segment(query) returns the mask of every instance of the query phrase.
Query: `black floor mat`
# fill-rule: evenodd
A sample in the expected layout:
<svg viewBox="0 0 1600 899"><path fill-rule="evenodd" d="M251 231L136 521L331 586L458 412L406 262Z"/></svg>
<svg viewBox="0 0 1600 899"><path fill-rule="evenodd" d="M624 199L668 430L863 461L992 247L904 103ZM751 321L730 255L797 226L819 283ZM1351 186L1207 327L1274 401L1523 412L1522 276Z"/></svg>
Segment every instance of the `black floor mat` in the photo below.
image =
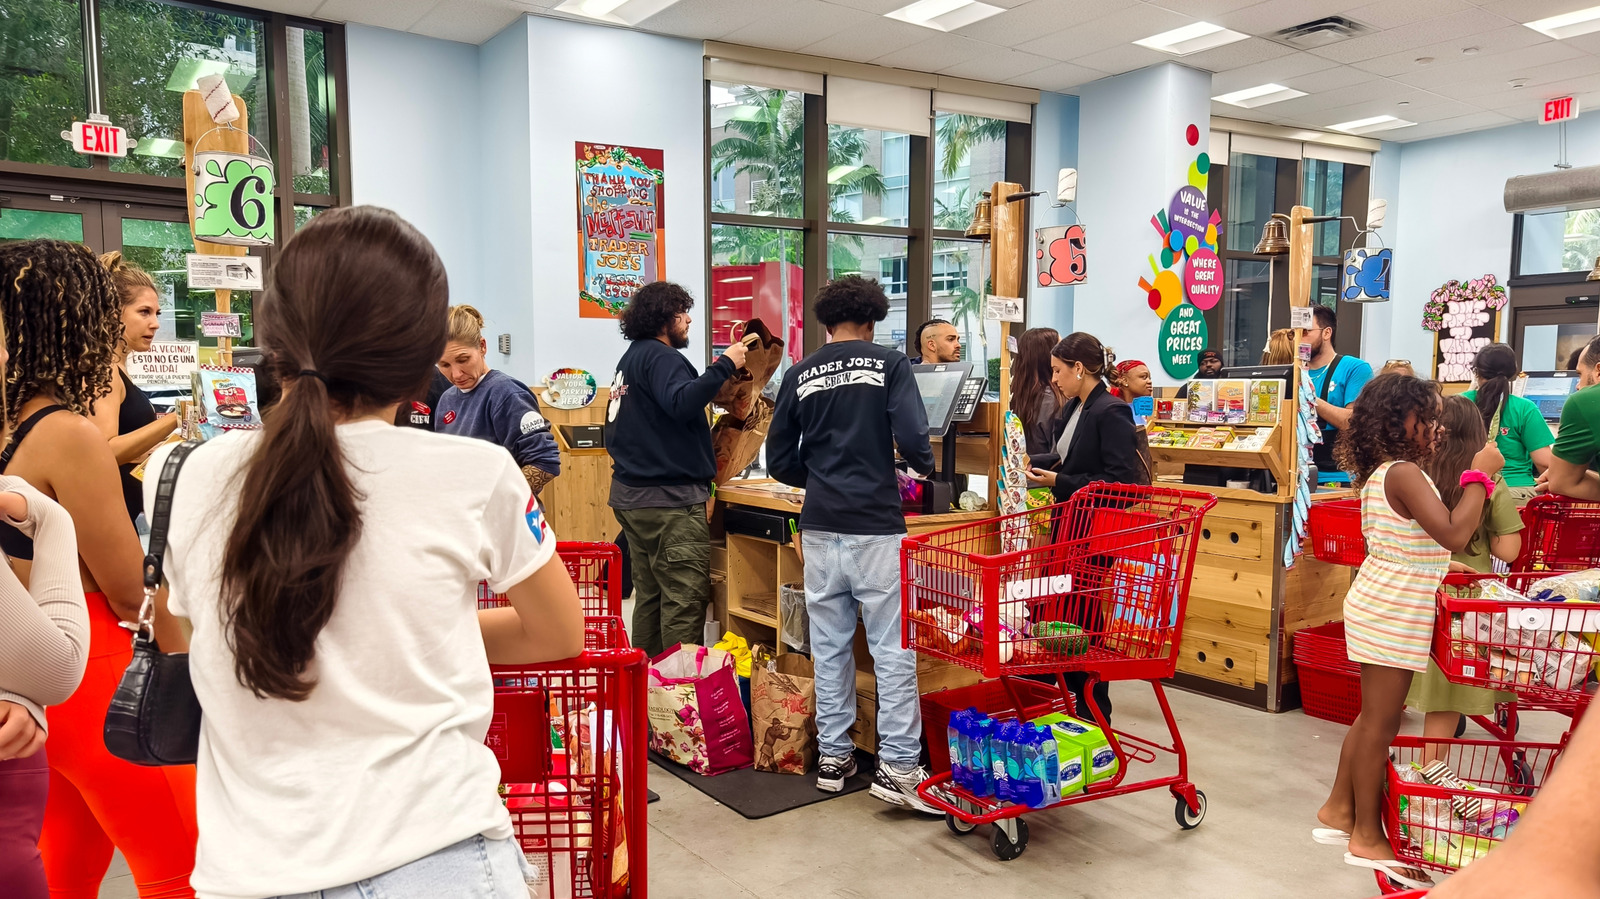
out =
<svg viewBox="0 0 1600 899"><path fill-rule="evenodd" d="M756 771L748 768L705 777L652 752L649 759L653 764L749 819L759 819L870 788L875 764L874 757L857 749L858 773L847 780L839 793L826 793L815 788L815 771L802 776Z"/></svg>

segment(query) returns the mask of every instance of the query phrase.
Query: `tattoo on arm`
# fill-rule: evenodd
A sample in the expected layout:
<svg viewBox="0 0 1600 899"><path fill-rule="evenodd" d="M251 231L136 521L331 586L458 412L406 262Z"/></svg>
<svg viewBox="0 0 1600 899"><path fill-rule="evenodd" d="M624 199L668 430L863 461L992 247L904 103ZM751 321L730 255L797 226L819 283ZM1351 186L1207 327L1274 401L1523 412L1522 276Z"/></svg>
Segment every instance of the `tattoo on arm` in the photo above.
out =
<svg viewBox="0 0 1600 899"><path fill-rule="evenodd" d="M543 470L531 465L521 466L521 472L527 481L532 491L535 495L539 494L543 487L553 480L555 476Z"/></svg>

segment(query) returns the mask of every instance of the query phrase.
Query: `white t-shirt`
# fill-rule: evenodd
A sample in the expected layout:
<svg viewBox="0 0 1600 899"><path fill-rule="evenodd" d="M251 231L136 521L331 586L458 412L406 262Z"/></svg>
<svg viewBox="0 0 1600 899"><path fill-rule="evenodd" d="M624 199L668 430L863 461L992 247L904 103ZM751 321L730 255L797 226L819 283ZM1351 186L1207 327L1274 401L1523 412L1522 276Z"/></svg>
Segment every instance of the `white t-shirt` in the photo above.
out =
<svg viewBox="0 0 1600 899"><path fill-rule="evenodd" d="M192 885L203 899L252 899L331 888L375 876L477 834L499 840L513 835L508 814L497 795L499 765L484 741L492 714L493 688L475 607L479 580L500 592L526 579L555 555L555 539L510 453L489 442L363 420L336 429L362 509L362 536L348 560L335 610L319 637L308 673L317 683L305 702L257 698L235 679L234 656L218 612L222 560L247 462L262 434L234 432L211 441L188 457L175 489L165 573L171 587L170 609L192 621L191 673L203 713L197 770L198 849ZM154 508L156 486L167 450L151 459L145 487L146 508Z"/></svg>

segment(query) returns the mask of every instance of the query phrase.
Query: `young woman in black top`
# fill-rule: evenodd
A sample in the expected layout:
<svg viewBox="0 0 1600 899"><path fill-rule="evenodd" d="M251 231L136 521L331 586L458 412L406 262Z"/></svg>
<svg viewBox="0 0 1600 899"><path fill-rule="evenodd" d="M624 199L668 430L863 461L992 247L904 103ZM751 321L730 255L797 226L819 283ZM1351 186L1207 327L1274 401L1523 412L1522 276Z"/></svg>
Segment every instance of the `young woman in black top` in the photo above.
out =
<svg viewBox="0 0 1600 899"><path fill-rule="evenodd" d="M1053 453L1056 413L1061 404L1052 386L1051 351L1060 338L1059 332L1050 328L1031 328L1019 337L1017 354L1013 357L1011 379L1011 409L1022 419L1029 456L1037 456Z"/></svg>
<svg viewBox="0 0 1600 899"><path fill-rule="evenodd" d="M142 484L131 473L144 458L177 428L177 414L159 416L143 391L133 384L126 371L126 359L131 352L148 352L158 331L160 307L155 283L149 274L124 258L119 251L101 255L100 261L109 273L122 304L120 320L121 339L116 350L115 369L110 394L96 401L91 418L109 441L119 467L124 501L131 518L136 519L143 509Z"/></svg>

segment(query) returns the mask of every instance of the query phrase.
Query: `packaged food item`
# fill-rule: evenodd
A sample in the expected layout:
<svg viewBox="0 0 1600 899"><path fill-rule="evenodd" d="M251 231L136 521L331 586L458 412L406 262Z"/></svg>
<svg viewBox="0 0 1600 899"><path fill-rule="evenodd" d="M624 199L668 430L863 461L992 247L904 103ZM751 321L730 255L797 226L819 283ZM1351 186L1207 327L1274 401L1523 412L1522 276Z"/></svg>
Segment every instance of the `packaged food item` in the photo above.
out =
<svg viewBox="0 0 1600 899"><path fill-rule="evenodd" d="M1097 726L1062 713L1055 713L1032 720L1034 724L1049 725L1054 733L1058 747L1064 742L1076 743L1085 753L1087 772L1087 783L1091 784L1114 777L1121 768L1115 751L1102 730Z"/></svg>
<svg viewBox="0 0 1600 899"><path fill-rule="evenodd" d="M1221 413L1222 419L1226 424L1244 424L1248 418L1247 397L1249 382L1245 380L1225 379L1216 382L1215 401L1216 410Z"/></svg>
<svg viewBox="0 0 1600 899"><path fill-rule="evenodd" d="M1248 423L1259 425L1277 424L1284 386L1283 380L1269 379L1251 381L1249 408L1247 418Z"/></svg>
<svg viewBox="0 0 1600 899"><path fill-rule="evenodd" d="M1072 623L1056 621L1042 621L1032 624L1031 635L1039 640L1037 645L1046 652L1058 655L1072 656L1081 655L1087 651L1089 642L1081 627Z"/></svg>
<svg viewBox="0 0 1600 899"><path fill-rule="evenodd" d="M1541 602L1595 602L1600 599L1600 569L1589 569L1584 571L1569 572L1537 581L1528 590L1528 599Z"/></svg>
<svg viewBox="0 0 1600 899"><path fill-rule="evenodd" d="M1215 407L1215 381L1209 380L1195 380L1190 382L1188 393L1188 421L1196 423L1209 423L1211 415Z"/></svg>
<svg viewBox="0 0 1600 899"><path fill-rule="evenodd" d="M1172 408L1171 421L1186 421L1189 407L1187 399L1179 398L1172 401Z"/></svg>
<svg viewBox="0 0 1600 899"><path fill-rule="evenodd" d="M1169 421L1173 419L1174 401L1171 399L1161 399L1156 402L1156 414L1155 416L1157 420Z"/></svg>

